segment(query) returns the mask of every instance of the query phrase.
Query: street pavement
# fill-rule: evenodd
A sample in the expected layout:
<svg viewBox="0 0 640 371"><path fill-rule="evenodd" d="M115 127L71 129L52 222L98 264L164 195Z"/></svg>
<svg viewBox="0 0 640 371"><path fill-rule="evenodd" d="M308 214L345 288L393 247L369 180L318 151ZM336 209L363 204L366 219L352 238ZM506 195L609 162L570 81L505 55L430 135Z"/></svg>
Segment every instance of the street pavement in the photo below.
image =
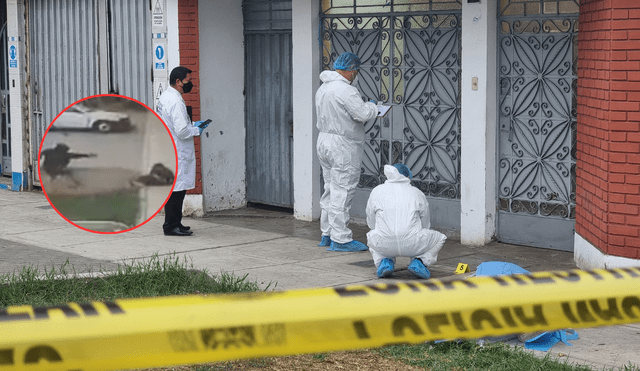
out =
<svg viewBox="0 0 640 371"><path fill-rule="evenodd" d="M195 234L187 237L163 236L162 229L163 216L159 215L133 231L109 235L87 232L72 225L59 216L41 191L17 192L0 188L0 274L18 273L24 266L31 265L42 269L67 263L79 273L114 270L120 264L148 259L155 254L163 255L174 254L189 259L195 268L205 270L214 275L223 271L239 276L248 275L249 280L258 282L261 287L278 290L380 283L369 252L330 252L317 245L320 238L319 223L296 220L287 211L246 208L209 213L202 218L185 218L182 223L191 227ZM572 347L559 342L548 352L534 352L540 356L559 357L560 361L588 365L595 370L618 368L631 364L640 367L640 323L635 324L585 329L577 329L579 340L570 341ZM454 240L447 240L439 255L437 263L430 267L433 279L453 279L457 263L467 263L473 272L481 262L502 261L516 264L530 271L568 270L576 268L572 253L492 242L482 247L465 246ZM416 280L407 270L410 258L398 258L394 275L384 283ZM351 223L355 239L366 243L367 226L359 222ZM514 340L509 343L524 345Z"/></svg>

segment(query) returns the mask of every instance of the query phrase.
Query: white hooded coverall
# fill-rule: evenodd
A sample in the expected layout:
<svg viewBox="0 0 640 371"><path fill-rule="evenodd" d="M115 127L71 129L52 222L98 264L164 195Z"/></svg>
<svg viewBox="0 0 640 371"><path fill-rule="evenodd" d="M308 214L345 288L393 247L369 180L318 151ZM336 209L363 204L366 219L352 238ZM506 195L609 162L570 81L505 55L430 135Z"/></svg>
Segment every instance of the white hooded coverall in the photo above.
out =
<svg viewBox="0 0 640 371"><path fill-rule="evenodd" d="M319 132L317 143L317 155L321 166L324 183L324 192L320 199L321 213L321 231L324 236L330 236L332 241L342 244L352 242L352 232L347 226L350 216L350 207L360 176L360 170L365 134L364 123L376 117L377 113L377 106L370 102L363 102L361 95L355 86L350 85L349 81L337 72L333 71L325 71L320 74L320 78L323 83L317 91L315 96L317 119L317 125Z"/></svg>
<svg viewBox="0 0 640 371"><path fill-rule="evenodd" d="M157 112L168 127L176 146L178 161L177 175L173 192L192 189L195 188L196 166L195 149L193 137L200 134L199 128L194 127L187 113L186 106L181 94L174 88L170 86L160 95Z"/></svg>
<svg viewBox="0 0 640 371"><path fill-rule="evenodd" d="M367 234L367 243L377 268L385 257L394 261L397 256L420 258L426 267L437 261L437 255L446 240L446 236L438 231L430 230L430 219L429 206L426 196L417 188L410 184L410 179L399 173L395 167L390 165L384 165L384 172L387 179L384 184L378 185L372 190L366 207L367 223L371 230Z"/></svg>

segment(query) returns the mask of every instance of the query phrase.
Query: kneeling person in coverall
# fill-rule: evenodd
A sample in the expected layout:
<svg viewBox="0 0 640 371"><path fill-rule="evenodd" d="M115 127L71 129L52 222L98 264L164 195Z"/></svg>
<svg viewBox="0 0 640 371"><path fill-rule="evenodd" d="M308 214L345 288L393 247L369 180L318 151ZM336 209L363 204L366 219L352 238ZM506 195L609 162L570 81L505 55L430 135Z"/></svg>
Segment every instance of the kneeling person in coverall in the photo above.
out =
<svg viewBox="0 0 640 371"><path fill-rule="evenodd" d="M333 67L335 71L323 71L319 76L323 83L317 91L315 98L319 134L317 141L317 153L324 181L324 192L320 199L321 213L320 225L322 233L322 239L319 246L329 246L329 251L366 251L368 246L352 239L352 231L347 227L350 217L351 204L361 173L360 169L365 137L364 123L377 116L377 106L371 102L364 102L358 90L354 85L361 63L359 57L352 53L346 52L337 57Z"/></svg>
<svg viewBox="0 0 640 371"><path fill-rule="evenodd" d="M427 267L437 261L437 255L446 240L446 235L430 229L430 216L428 202L425 195L410 183L412 176L411 171L404 164L384 165L384 172L387 179L384 184L376 186L371 192L366 209L367 223L371 230L367 234L368 245L377 269L377 276L381 278L392 276L396 257L400 256L413 258L409 265L408 270L418 277L426 279L430 277L430 273Z"/></svg>

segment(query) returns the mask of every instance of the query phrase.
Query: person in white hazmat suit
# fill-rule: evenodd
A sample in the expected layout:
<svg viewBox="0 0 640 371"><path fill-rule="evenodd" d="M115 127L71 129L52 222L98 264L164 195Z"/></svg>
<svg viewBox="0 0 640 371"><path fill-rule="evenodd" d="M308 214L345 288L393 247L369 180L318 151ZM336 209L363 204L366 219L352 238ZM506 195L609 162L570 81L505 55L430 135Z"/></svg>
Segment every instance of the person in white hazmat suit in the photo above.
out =
<svg viewBox="0 0 640 371"><path fill-rule="evenodd" d="M377 276L381 278L390 277L393 273L396 257L412 257L408 270L418 277L427 279L431 276L427 267L436 262L438 254L446 240L446 236L438 231L430 230L430 217L429 206L426 196L417 188L411 185L412 173L404 164L384 165L384 173L387 178L384 184L376 186L372 191L368 200L366 210L367 223L371 230L367 234L367 242L377 270Z"/></svg>
<svg viewBox="0 0 640 371"><path fill-rule="evenodd" d="M365 133L364 123L377 116L377 106L371 102L364 102L354 83L361 63L359 57L352 53L347 52L340 55L333 64L334 71L323 71L319 76L323 83L317 91L315 98L317 118L317 127L319 131L316 150L321 167L324 183L324 192L320 199L321 213L320 221L322 236L319 246L329 246L328 251L364 251L368 249L363 243L353 240L351 230L347 227L350 217L351 203L359 180Z"/></svg>
<svg viewBox="0 0 640 371"><path fill-rule="evenodd" d="M170 75L170 86L161 94L157 107L157 112L169 129L176 147L178 160L177 174L173 191L165 206L165 218L163 229L165 235L182 236L188 236L193 233L188 226L181 225L183 203L187 190L195 188L196 163L194 142L193 137L201 135L208 124L201 128L197 126L204 122L200 121L192 123L188 115L186 106L181 94L189 93L193 87L191 80L191 70L185 67L180 66L173 69Z"/></svg>

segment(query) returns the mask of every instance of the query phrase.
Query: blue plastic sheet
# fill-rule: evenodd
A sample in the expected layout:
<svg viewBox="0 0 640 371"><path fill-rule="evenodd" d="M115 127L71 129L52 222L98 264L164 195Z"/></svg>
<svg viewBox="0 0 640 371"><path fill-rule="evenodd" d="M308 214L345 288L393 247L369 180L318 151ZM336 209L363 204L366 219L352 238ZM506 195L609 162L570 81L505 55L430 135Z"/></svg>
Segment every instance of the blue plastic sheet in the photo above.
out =
<svg viewBox="0 0 640 371"><path fill-rule="evenodd" d="M526 274L530 273L530 272L515 264L506 262L494 261L484 262L479 265L475 274L477 276L496 276L501 275L522 274Z"/></svg>
<svg viewBox="0 0 640 371"><path fill-rule="evenodd" d="M534 350L547 351L551 349L557 342L561 341L565 344L570 346L571 344L567 340L574 340L578 339L578 333L574 330L570 329L568 330L560 330L544 332L532 338L525 341L525 348ZM475 274L477 276L493 276L517 274L527 274L531 272L515 264L506 262L494 261L489 262L484 262L479 265Z"/></svg>
<svg viewBox="0 0 640 371"><path fill-rule="evenodd" d="M525 348L530 349L542 351L547 351L551 349L557 342L561 341L565 344L571 346L568 340L575 340L579 338L578 333L573 330L557 330L555 331L548 331L534 337L526 341L525 342Z"/></svg>

